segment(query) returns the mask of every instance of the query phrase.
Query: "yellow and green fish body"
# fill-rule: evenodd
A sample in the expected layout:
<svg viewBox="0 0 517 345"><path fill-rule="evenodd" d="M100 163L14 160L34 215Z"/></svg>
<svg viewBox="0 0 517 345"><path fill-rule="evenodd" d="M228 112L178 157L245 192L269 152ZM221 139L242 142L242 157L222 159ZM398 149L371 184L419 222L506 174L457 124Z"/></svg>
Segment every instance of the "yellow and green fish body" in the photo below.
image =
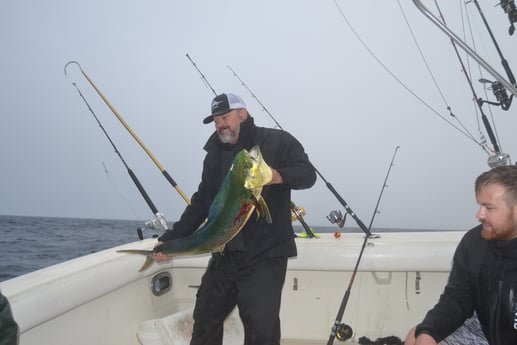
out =
<svg viewBox="0 0 517 345"><path fill-rule="evenodd" d="M207 222L189 236L169 241L157 246L154 251L150 250L119 250L121 252L147 255L146 260L140 271L147 269L154 261L153 253L160 252L172 256L190 255L222 251L226 243L236 236L246 223L255 209L266 218L270 224L271 217L266 204L261 196L262 187L271 181L272 177L271 169L264 160L258 146L254 146L250 151L244 150L240 151L233 160L232 165L224 180L209 209Z"/></svg>

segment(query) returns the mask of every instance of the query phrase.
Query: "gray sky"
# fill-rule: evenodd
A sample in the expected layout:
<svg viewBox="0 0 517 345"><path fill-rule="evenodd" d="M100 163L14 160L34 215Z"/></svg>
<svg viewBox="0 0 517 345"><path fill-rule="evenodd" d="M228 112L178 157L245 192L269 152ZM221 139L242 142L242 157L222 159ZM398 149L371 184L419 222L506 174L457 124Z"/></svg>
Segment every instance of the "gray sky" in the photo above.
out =
<svg viewBox="0 0 517 345"><path fill-rule="evenodd" d="M131 169L135 172L159 210L171 221L180 215L186 204L86 81L76 66L70 66L67 78L62 71L67 61L76 60L188 196L196 190L200 177L204 143L214 128L201 122L209 112L213 95L185 55L189 54L217 92L240 93L258 125L274 127L274 122L226 67L230 65L287 132L296 136L306 149L314 165L335 188L365 224L369 224L396 146L400 146L373 227L463 229L476 224L473 179L488 168L486 152L436 115L405 90L372 58L351 31L333 1L310 0L212 1L136 1L4 0L0 6L1 81L0 86L0 214L148 220L152 214L132 183L125 168L71 83L78 85ZM427 71L410 34L397 1L342 1L338 4L363 40L389 70L442 115L448 117L446 106ZM446 100L462 124L479 140L478 122L472 96L448 38L418 11L410 0L399 1ZM306 221L313 226L330 225L325 217L331 209L343 209L320 178L311 190L294 192L293 200L307 210ZM516 71L517 37L508 36L508 18L494 1L479 1L507 59ZM494 116L502 150L517 158L516 104L507 113L495 107L488 117ZM472 3L467 9L480 54L501 72L499 59ZM462 33L459 1L439 1L449 26ZM474 82L479 79L478 67L471 63ZM476 91L484 97L480 82L475 82Z"/></svg>

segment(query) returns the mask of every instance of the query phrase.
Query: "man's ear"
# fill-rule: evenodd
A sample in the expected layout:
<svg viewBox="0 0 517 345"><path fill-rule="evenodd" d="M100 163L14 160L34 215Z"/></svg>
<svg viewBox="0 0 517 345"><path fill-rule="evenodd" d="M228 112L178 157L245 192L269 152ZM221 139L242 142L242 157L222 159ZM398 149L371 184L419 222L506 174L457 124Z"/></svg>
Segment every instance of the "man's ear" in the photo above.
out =
<svg viewBox="0 0 517 345"><path fill-rule="evenodd" d="M246 108L241 108L243 109L240 109L238 113L239 117L239 118L241 121L241 122L245 120L247 117L248 113Z"/></svg>

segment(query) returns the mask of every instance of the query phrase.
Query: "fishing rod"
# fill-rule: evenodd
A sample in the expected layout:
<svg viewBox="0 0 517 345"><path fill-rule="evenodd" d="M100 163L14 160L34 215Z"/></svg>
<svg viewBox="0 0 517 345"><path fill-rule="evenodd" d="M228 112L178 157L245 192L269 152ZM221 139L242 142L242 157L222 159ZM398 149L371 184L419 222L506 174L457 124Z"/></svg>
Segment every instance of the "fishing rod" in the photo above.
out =
<svg viewBox="0 0 517 345"><path fill-rule="evenodd" d="M186 57L187 57L198 72L200 75L202 80L211 90L216 97L217 95L217 93L208 81L204 75L191 58L187 52Z"/></svg>
<svg viewBox="0 0 517 345"><path fill-rule="evenodd" d="M241 79L237 74L231 67L232 66L227 66L227 67L232 73L241 83L241 85L245 87L248 92L249 92L253 99L255 99L257 102L261 107L270 117L275 123L278 128L282 130L284 130L282 127L274 117L264 105L255 95L252 91Z"/></svg>
<svg viewBox="0 0 517 345"><path fill-rule="evenodd" d="M352 328L348 325L342 323L341 321L348 302L352 287L368 238L373 237L380 237L372 235L371 231L371 227L376 214L378 213L378 206L384 190L386 186L386 182L392 167L395 156L400 146L397 146L384 181L384 183L373 214L369 227L367 229L364 224L352 210L331 184L327 181L313 164L309 162L318 175L325 183L327 187L339 201L348 213L356 222L366 235L364 239L350 280L337 313L336 319L331 331L327 345L332 345L336 337L337 339L344 341L348 339L353 335ZM263 110L269 115L281 130L284 130L269 111L267 110L255 95L230 66L226 66L231 70L233 74L251 94L254 99L261 105Z"/></svg>
<svg viewBox="0 0 517 345"><path fill-rule="evenodd" d="M506 73L510 83L513 85L516 85L516 81L512 71L507 61L504 57L502 52L483 12L477 0L473 0L474 3L480 15L492 41L501 60L501 63ZM493 82L492 83L493 92L496 98L499 102L499 104L503 110L508 110L510 107L513 98L512 94L509 98L506 91L499 81Z"/></svg>
<svg viewBox="0 0 517 345"><path fill-rule="evenodd" d="M503 77L489 64L451 30L447 26L443 19L440 19L433 14L422 4L421 0L412 0L415 5L426 17L449 37L454 47L458 46L470 56L484 69L495 78L497 82L491 82L493 86L495 85L499 90L504 87L512 93L512 96L517 94L517 87ZM491 168L502 165L507 165L511 163L510 157L508 154L501 152L498 144L489 122L481 107L482 102L477 97L471 85L471 89L476 97L476 102L482 115L482 120L488 135L492 143L495 153L488 158L488 164ZM468 80L470 80L464 67L463 69ZM480 81L485 82L485 80Z"/></svg>
<svg viewBox="0 0 517 345"><path fill-rule="evenodd" d="M514 1L512 0L501 0L499 4L507 15L510 22L510 26L508 30L509 34L509 35L513 35L515 28L514 23L517 22L517 9Z"/></svg>
<svg viewBox="0 0 517 345"><path fill-rule="evenodd" d="M337 315L328 340L327 345L332 345L336 337L337 338L342 341L344 341L352 337L353 333L351 326L341 322L348 302L354 280L357 273L359 264L361 259L367 242L368 236L365 236L363 243L348 285L339 308ZM371 230L376 214L379 213L378 209L384 190L388 186L387 181L394 163L395 157L400 147L401 146L397 146L394 152L387 172L375 207L369 224L369 230ZM330 216L328 218L331 223L341 222ZM333 210L330 215L336 215Z"/></svg>
<svg viewBox="0 0 517 345"><path fill-rule="evenodd" d="M74 61L69 61L65 66L65 75L67 75L67 67L71 64L76 64L80 70L83 75L113 113L122 124L138 143L151 159L159 169L167 180L176 190L187 204L190 205L190 200L181 189L170 175L154 156L146 146L143 142L129 126L127 123L101 92L86 73L84 71L78 62Z"/></svg>
<svg viewBox="0 0 517 345"><path fill-rule="evenodd" d="M306 223L303 217L303 210L300 210L300 208L296 206L294 202L292 200L291 203L291 210L294 215L301 224L304 229L305 232L309 238L316 238L317 236L313 231L310 226Z"/></svg>
<svg viewBox="0 0 517 345"><path fill-rule="evenodd" d="M352 210L335 189L330 182L328 182L314 165L310 162L309 162L318 175L325 183L327 187L343 206L348 214L354 219L364 233L366 234L350 280L338 311L336 319L331 331L327 345L332 345L336 337L343 341L350 338L353 332L350 326L340 323L345 310L351 292L351 288L355 279L358 269L368 238L374 237L378 239L379 235L372 235L371 229L375 216L378 212L378 208L384 189L387 185L386 182L392 167L395 156L400 146L397 146L384 181L384 183L371 220L368 229L364 224ZM263 110L269 115L281 130L284 130L269 111L265 108L261 102L230 66L226 66L231 70L233 74L251 94L254 99L261 105Z"/></svg>
<svg viewBox="0 0 517 345"><path fill-rule="evenodd" d="M397 153L401 146L397 146L395 149L386 175L377 202L373 212L369 226L370 230L372 226L376 215L377 214L379 213L378 208L385 188L388 187L387 182L389 175L394 164L395 157Z"/></svg>
<svg viewBox="0 0 517 345"><path fill-rule="evenodd" d="M489 157L489 162L493 161L497 162L500 161L505 162L508 155L502 153L499 146L495 135L493 131L489 121L482 107L484 101L479 97L477 95L470 77L454 40L450 38L451 43L464 75L469 86L476 104L480 112L482 121L484 125L485 129L494 149L495 153L494 157L503 157L495 160L491 157L493 156ZM442 22L446 26L446 22L443 14L438 4L435 0L435 4L437 8Z"/></svg>
<svg viewBox="0 0 517 345"><path fill-rule="evenodd" d="M327 187L345 209L348 214L353 218L361 229L368 237L373 236L371 232L353 211L346 202L340 195L330 182L326 180L319 170L309 161L309 163L318 175L324 182ZM233 74L250 93L255 100L259 103L264 111L271 117L278 127L279 129L284 130L282 127L274 117L265 107L255 95L230 66L226 66Z"/></svg>
<svg viewBox="0 0 517 345"><path fill-rule="evenodd" d="M513 95L517 96L517 86L508 81L502 76L489 64L480 56L468 45L457 35L443 23L422 4L421 0L413 0L413 2L418 9L434 24L448 36L456 42L456 44L470 56L475 60L476 60L481 67L498 81Z"/></svg>
<svg viewBox="0 0 517 345"><path fill-rule="evenodd" d="M156 229L156 225L162 226L163 230L167 230L168 228L166 221L163 214L159 212L144 188L133 171L128 165L120 152L109 135L99 119L82 93L75 82L72 82L72 84L76 89L80 96L87 106L90 112L93 116L104 134L112 146L115 152L122 162L126 168L129 175L131 179L134 183L147 204L153 213L156 217L156 220L149 223L149 222L146 223L146 227ZM70 62L65 65L65 75L68 76L66 68L69 64L74 62ZM138 233L141 238L141 229L139 228L139 233Z"/></svg>
<svg viewBox="0 0 517 345"><path fill-rule="evenodd" d="M325 183L327 187L344 207L347 212L356 222L366 235L364 238L353 272L339 308L338 311L335 322L332 328L327 345L332 345L336 337L337 339L344 341L352 336L353 332L351 327L341 322L342 318L348 302L354 280L367 242L370 237L380 237L377 235L372 235L371 231L371 227L376 214L378 213L378 208L384 189L387 185L386 182L392 167L395 156L400 146L397 146L384 181L384 183L373 214L369 227L367 229L364 224L352 210L331 184L324 178L317 168L316 168L310 163L313 168L319 176ZM228 67L234 75L258 102L262 107L262 108L273 120L281 130L284 130L269 111L267 110L255 95L230 66Z"/></svg>
<svg viewBox="0 0 517 345"><path fill-rule="evenodd" d="M306 234L311 238L316 238L317 236L312 230L308 224L305 221L301 212L299 212L297 206L293 203L295 202L291 201L291 210L294 215L299 221L304 229ZM189 55L187 52L186 57L188 58L200 75L203 81L211 90L214 94L216 96L218 95L217 94L215 90L208 81L204 75Z"/></svg>

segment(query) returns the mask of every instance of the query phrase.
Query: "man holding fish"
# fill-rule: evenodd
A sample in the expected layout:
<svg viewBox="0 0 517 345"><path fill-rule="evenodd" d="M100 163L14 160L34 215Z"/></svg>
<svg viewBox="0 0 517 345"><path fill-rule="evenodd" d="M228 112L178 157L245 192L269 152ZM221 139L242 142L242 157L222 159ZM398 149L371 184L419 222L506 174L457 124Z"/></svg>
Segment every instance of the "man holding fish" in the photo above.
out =
<svg viewBox="0 0 517 345"><path fill-rule="evenodd" d="M158 262L170 259L176 253L170 250L175 244L187 239L202 237L213 243L212 257L199 287L194 314L194 324L191 345L222 345L223 321L237 305L244 327L246 345L280 345L280 328L279 311L288 258L297 255L291 220L291 189L308 189L315 183L316 173L301 144L290 133L280 130L256 126L241 98L235 94L227 93L216 96L211 103L211 114L203 120L205 124L215 122L215 131L205 144L206 155L203 164L202 179L197 190L179 220L158 239L153 258ZM260 212L264 217L251 215L254 210ZM239 164L249 167L240 171Z"/></svg>

